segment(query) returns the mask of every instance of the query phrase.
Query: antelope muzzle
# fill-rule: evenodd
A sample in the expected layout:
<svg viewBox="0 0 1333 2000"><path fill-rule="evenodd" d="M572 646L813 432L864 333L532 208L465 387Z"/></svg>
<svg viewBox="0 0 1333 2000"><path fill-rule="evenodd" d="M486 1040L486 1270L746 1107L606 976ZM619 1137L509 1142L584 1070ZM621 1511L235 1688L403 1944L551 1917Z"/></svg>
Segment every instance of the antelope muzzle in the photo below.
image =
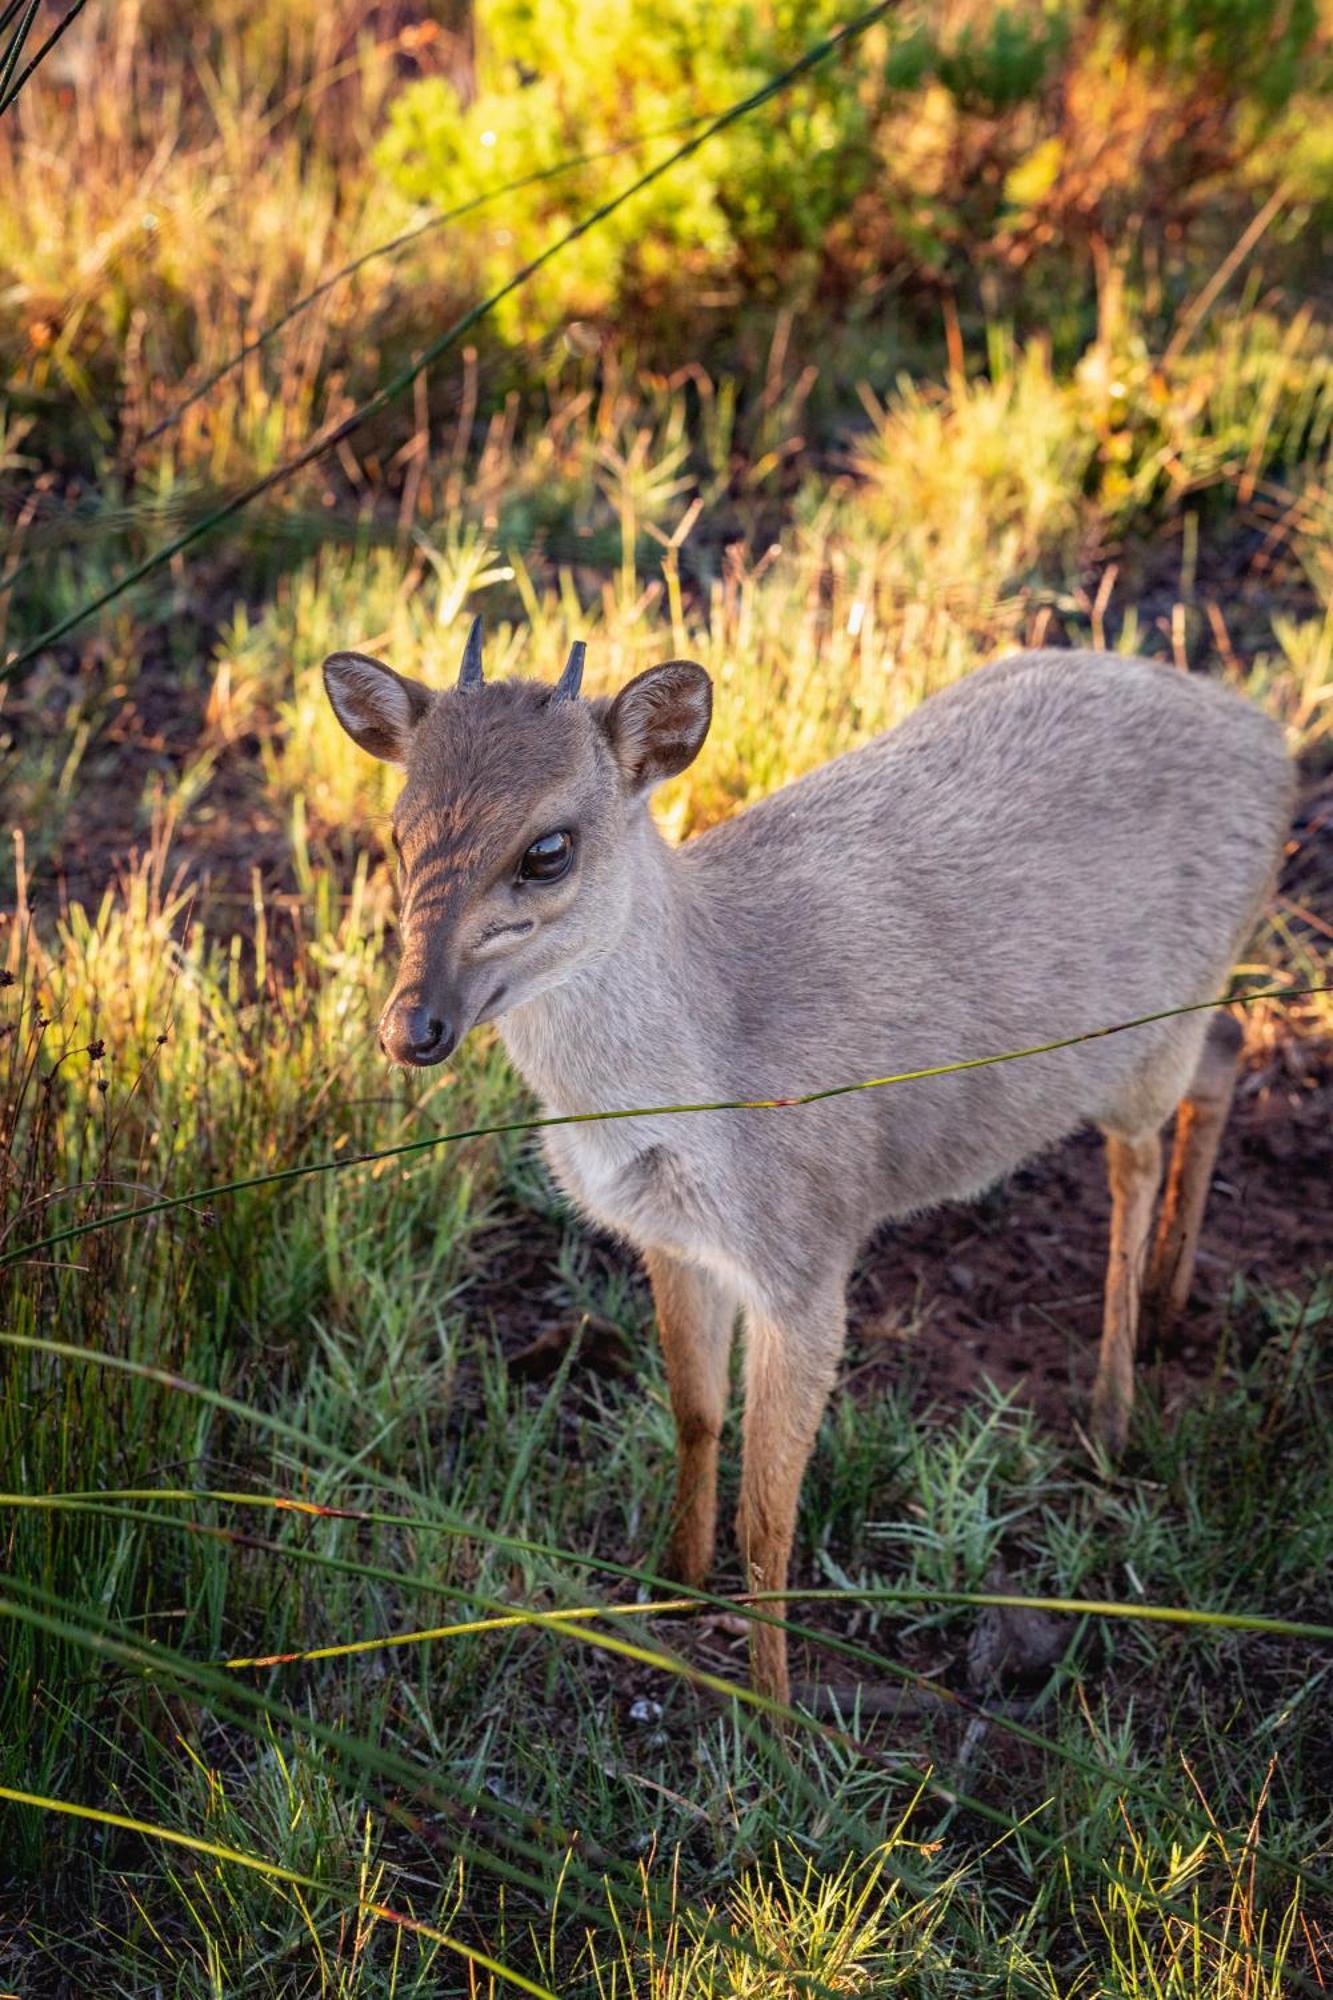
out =
<svg viewBox="0 0 1333 2000"><path fill-rule="evenodd" d="M410 996L392 996L382 1013L379 1025L379 1039L382 1050L392 1061L408 1066L427 1067L445 1060L457 1044L460 1034L446 1014Z"/></svg>

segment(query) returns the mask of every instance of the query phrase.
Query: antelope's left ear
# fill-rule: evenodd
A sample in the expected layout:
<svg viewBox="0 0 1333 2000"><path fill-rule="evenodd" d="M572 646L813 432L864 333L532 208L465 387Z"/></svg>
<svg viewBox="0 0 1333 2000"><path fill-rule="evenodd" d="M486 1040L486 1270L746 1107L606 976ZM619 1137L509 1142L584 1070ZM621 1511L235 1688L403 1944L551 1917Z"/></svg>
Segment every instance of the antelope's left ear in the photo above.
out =
<svg viewBox="0 0 1333 2000"><path fill-rule="evenodd" d="M615 698L605 716L605 726L627 790L639 793L687 768L701 749L711 723L712 685L706 670L693 661L681 659L667 662L638 675Z"/></svg>
<svg viewBox="0 0 1333 2000"><path fill-rule="evenodd" d="M405 762L412 732L434 700L432 692L422 684L405 677L372 658L353 652L338 652L325 659L322 672L330 703L342 726L358 745L376 758L401 765Z"/></svg>

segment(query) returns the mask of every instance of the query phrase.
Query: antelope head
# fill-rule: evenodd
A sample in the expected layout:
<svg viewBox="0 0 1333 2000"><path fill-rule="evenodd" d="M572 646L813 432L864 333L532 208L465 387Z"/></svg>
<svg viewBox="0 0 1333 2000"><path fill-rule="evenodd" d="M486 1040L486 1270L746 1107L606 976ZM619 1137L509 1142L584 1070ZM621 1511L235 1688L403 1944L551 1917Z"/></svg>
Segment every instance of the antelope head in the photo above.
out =
<svg viewBox="0 0 1333 2000"><path fill-rule="evenodd" d="M406 780L393 810L393 846L397 857L402 951L397 979L379 1020L380 1046L397 1063L423 1067L445 1060L471 1027L533 999L616 946L635 894L632 849L648 818L646 801L654 785L687 767L705 740L711 716L711 683L702 666L676 659L640 674L611 700L580 697L585 646L577 641L557 684L483 679L481 621L472 624L456 685L437 693L361 653L336 652L323 663L326 689L339 722L363 749L402 768Z"/></svg>

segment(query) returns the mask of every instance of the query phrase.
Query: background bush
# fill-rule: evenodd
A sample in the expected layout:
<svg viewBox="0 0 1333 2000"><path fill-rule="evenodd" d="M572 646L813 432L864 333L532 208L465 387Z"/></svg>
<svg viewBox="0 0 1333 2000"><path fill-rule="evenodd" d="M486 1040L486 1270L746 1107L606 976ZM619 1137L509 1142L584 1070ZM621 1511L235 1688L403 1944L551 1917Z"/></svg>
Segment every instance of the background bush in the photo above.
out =
<svg viewBox="0 0 1333 2000"><path fill-rule="evenodd" d="M1108 0L1108 4L1012 4L897 9L861 41L845 64L825 64L762 112L721 134L500 307L498 324L513 338L532 337L557 316L628 323L661 359L701 318L777 297L798 311L816 298L855 317L873 310L887 287L977 293L1030 321L1079 314L1092 275L1104 290L1113 269L1168 289L1240 194L1291 170L1289 138L1312 125L1333 79L1313 0L1274 9L1266 0ZM398 190L448 210L505 181L543 172L563 158L644 139L644 159L666 150L668 129L719 110L755 89L848 15L832 3L755 5L748 0L588 0L572 36L564 0L497 0L478 16L472 92L439 75L410 85L395 100L376 162ZM609 177L605 163L521 190L450 237L450 269L462 253L473 281L492 289L597 200ZM1323 203L1330 184L1309 152L1295 166L1305 199Z"/></svg>

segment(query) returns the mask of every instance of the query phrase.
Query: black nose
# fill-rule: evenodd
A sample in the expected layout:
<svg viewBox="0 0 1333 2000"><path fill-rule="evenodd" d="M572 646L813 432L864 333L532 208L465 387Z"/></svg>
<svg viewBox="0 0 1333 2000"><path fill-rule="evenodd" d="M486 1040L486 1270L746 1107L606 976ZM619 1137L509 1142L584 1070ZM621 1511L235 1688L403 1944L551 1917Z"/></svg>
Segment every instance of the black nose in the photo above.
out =
<svg viewBox="0 0 1333 2000"><path fill-rule="evenodd" d="M397 1062L419 1066L427 1066L443 1060L454 1046L454 1036L448 1024L432 1014L428 1007L393 1002L385 1011L380 1024L380 1043L386 1054Z"/></svg>

